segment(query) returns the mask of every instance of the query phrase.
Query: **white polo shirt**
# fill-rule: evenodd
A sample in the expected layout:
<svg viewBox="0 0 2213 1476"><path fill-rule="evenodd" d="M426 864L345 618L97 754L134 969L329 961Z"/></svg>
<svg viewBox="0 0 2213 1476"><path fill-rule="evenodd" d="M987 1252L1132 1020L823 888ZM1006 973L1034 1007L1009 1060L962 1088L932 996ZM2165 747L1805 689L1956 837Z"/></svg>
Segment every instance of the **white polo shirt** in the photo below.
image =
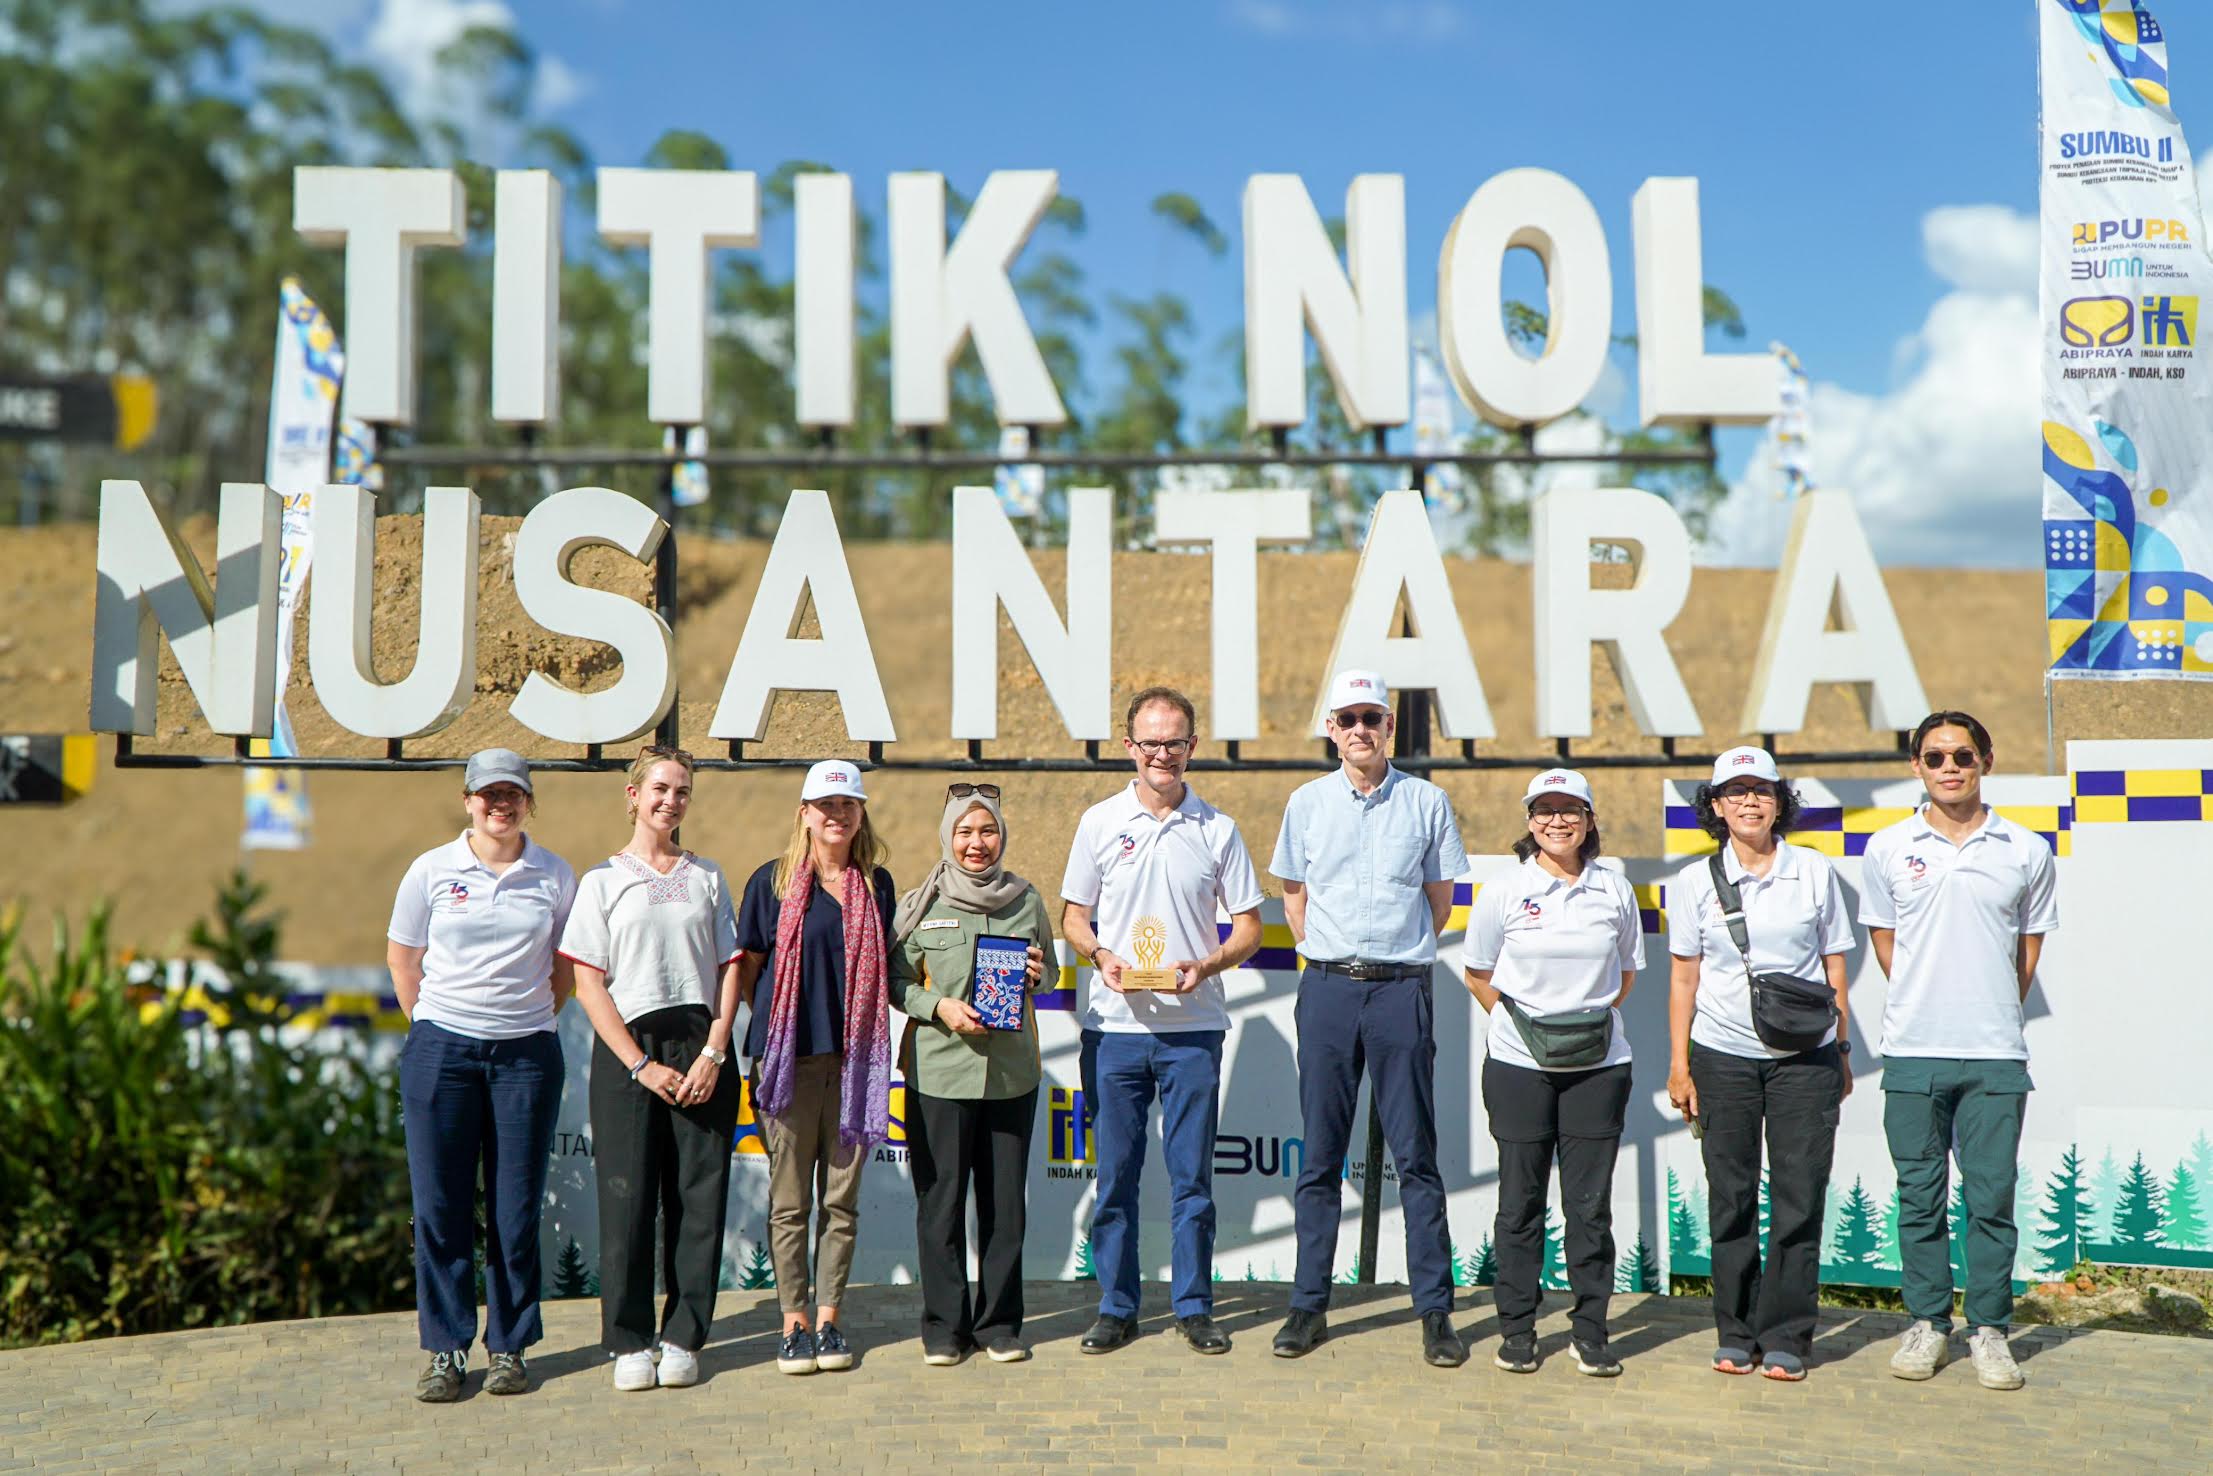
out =
<svg viewBox="0 0 2213 1476"><path fill-rule="evenodd" d="M558 947L562 956L605 972L608 991L625 1022L664 1008L695 1005L714 1010L721 967L739 955L734 909L723 874L718 865L687 852L665 877L634 857L622 853L589 869L579 882L576 901Z"/></svg>
<svg viewBox="0 0 2213 1476"><path fill-rule="evenodd" d="M409 867L397 890L387 938L403 947L424 949L422 986L411 1018L480 1039L511 1039L553 1029L555 1011L550 980L556 942L567 919L578 885L568 862L525 837L522 855L499 876L474 854L465 830L456 840L421 854Z"/></svg>
<svg viewBox="0 0 2213 1476"><path fill-rule="evenodd" d="M1623 972L1641 969L1644 959L1642 928L1633 888L1620 872L1593 862L1571 883L1548 872L1534 856L1510 872L1481 884L1470 912L1464 946L1465 967L1492 971L1491 984L1533 1016L1610 1006L1621 990ZM1492 1059L1529 1069L1540 1069L1503 1004L1489 1012L1487 1052ZM1630 1062L1632 1054L1616 1008L1611 1046L1600 1067Z"/></svg>
<svg viewBox="0 0 2213 1476"><path fill-rule="evenodd" d="M1925 808L1871 836L1863 857L1860 922L1895 933L1880 1049L1886 1056L2027 1060L2016 959L2017 939L2057 929L2056 868L2051 847L2039 836L1986 809L1983 825L1957 846L1933 829Z"/></svg>
<svg viewBox="0 0 2213 1476"><path fill-rule="evenodd" d="M1188 783L1177 809L1157 819L1142 806L1135 783L1085 812L1076 830L1060 894L1065 901L1089 907L1100 944L1127 963L1141 963L1130 934L1140 918L1155 918L1165 927L1165 947L1157 966L1206 957L1220 945L1216 905L1233 915L1257 909L1263 900L1259 880L1236 823L1198 797ZM1118 1033L1227 1030L1229 1019L1223 982L1216 974L1188 994L1148 991L1122 995L1099 983L1088 991L1084 1027Z"/></svg>
<svg viewBox="0 0 2213 1476"><path fill-rule="evenodd" d="M1814 984L1826 983L1825 956L1848 953L1853 945L1852 921L1840 883L1828 859L1817 852L1782 841L1767 876L1758 878L1745 871L1731 846L1724 844L1721 853L1726 874L1737 887L1744 910L1754 973L1785 973ZM1669 883L1666 898L1670 955L1701 960L1691 1040L1699 1046L1742 1057L1780 1058L1793 1053L1767 1045L1754 1029L1744 959L1730 935L1709 869L1709 857L1686 864ZM1836 1038L1833 1028L1823 1036L1822 1046Z"/></svg>

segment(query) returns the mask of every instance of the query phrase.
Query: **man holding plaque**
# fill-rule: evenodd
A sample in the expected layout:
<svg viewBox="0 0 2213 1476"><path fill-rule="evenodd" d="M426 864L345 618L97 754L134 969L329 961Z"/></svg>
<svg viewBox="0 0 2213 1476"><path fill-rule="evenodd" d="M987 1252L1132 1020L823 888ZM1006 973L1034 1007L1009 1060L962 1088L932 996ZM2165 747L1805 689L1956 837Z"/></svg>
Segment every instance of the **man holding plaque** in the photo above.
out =
<svg viewBox="0 0 2213 1476"><path fill-rule="evenodd" d="M1468 865L1449 797L1433 783L1397 770L1389 761L1395 725L1384 680L1374 671L1347 670L1332 681L1327 722L1343 767L1294 791L1286 808L1270 870L1283 881L1286 920L1305 958L1295 1012L1305 1156L1294 1199L1298 1252L1290 1315L1272 1344L1277 1357L1301 1357L1324 1340L1341 1213L1341 1186L1363 1064L1399 1178L1410 1289L1422 1323L1424 1360L1440 1368L1464 1364L1468 1351L1452 1326L1453 1284L1445 1197L1437 1160L1431 979L1437 937L1450 910L1452 886Z"/></svg>
<svg viewBox="0 0 2213 1476"><path fill-rule="evenodd" d="M1151 1102L1161 1097L1163 1145L1171 1187L1172 1303L1179 1333L1201 1354L1225 1353L1231 1340L1212 1320L1212 1263L1215 1217L1211 1186L1222 1050L1229 1019L1220 975L1250 957L1261 941L1259 880L1235 822L1200 799L1183 781L1195 736L1195 712L1188 698L1169 687L1138 692L1126 712L1124 742L1137 774L1128 789L1086 811L1077 828L1062 888L1062 937L1097 970L1083 1021L1096 1053L1086 1085L1098 1098L1091 1112L1099 1178L1090 1245L1102 1291L1099 1320L1080 1342L1084 1353L1108 1353L1135 1337L1141 1284L1138 1199ZM1233 916L1228 938L1220 941L1217 907Z"/></svg>

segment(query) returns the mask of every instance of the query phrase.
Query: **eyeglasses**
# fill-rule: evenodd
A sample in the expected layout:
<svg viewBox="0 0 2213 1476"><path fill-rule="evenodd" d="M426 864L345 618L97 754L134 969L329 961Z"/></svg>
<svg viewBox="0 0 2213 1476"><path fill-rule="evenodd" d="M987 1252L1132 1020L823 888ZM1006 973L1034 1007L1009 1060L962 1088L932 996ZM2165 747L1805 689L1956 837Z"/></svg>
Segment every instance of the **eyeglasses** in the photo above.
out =
<svg viewBox="0 0 2213 1476"><path fill-rule="evenodd" d="M1194 740L1189 737L1165 740L1129 740L1145 757L1152 758L1164 755L1172 757L1183 755L1192 748Z"/></svg>
<svg viewBox="0 0 2213 1476"><path fill-rule="evenodd" d="M1537 810L1530 813L1531 823L1538 825L1557 825L1580 824L1586 819L1586 812L1579 808L1571 810Z"/></svg>
<svg viewBox="0 0 2213 1476"><path fill-rule="evenodd" d="M1945 767L1945 762L1948 757L1953 765L1963 770L1978 767L1979 755L1973 748L1960 748L1948 752L1941 750L1927 750L1920 755L1920 762L1923 768L1933 771L1939 771Z"/></svg>
<svg viewBox="0 0 2213 1476"><path fill-rule="evenodd" d="M1772 790L1764 788L1723 789L1717 796L1723 803L1741 805L1755 802L1774 802L1777 797Z"/></svg>
<svg viewBox="0 0 2213 1476"><path fill-rule="evenodd" d="M996 800L1001 799L1001 788L994 784L974 784L962 782L949 784L946 789L949 798L965 798L973 796L980 796L987 799Z"/></svg>
<svg viewBox="0 0 2213 1476"><path fill-rule="evenodd" d="M662 760L674 760L690 768L696 762L692 754L678 747L656 744L642 746L641 756Z"/></svg>
<svg viewBox="0 0 2213 1476"><path fill-rule="evenodd" d="M1347 733L1360 727L1380 730L1390 715L1379 709L1370 708L1347 712L1340 712L1334 715L1336 726Z"/></svg>

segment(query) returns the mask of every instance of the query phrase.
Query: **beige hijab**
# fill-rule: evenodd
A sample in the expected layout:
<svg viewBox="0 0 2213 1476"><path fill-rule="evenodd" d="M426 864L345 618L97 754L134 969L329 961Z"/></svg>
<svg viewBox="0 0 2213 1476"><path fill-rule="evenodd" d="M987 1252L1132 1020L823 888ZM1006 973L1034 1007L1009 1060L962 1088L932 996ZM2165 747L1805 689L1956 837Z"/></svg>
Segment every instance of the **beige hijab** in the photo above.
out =
<svg viewBox="0 0 2213 1476"><path fill-rule="evenodd" d="M1031 886L1026 880L1004 868L1010 839L999 801L977 794L948 798L940 823L941 856L917 887L899 899L893 923L893 945L904 942L940 898L961 909L982 914L994 913L1020 898ZM952 853L952 835L957 822L971 810L984 809L999 827L1002 842L998 861L986 872L972 872L961 866Z"/></svg>

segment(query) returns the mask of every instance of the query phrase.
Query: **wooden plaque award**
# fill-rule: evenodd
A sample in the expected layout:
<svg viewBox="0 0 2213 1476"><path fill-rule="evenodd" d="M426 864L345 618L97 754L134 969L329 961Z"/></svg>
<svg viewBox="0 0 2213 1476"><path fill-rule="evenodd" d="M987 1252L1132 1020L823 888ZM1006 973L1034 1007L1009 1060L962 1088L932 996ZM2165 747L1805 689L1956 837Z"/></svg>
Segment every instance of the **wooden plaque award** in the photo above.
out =
<svg viewBox="0 0 2213 1476"><path fill-rule="evenodd" d="M1147 991L1174 992L1177 984L1176 970L1161 966L1167 947L1167 930L1164 921L1154 916L1142 916L1135 920L1130 931L1130 952L1138 966L1123 968L1119 983L1124 991Z"/></svg>

